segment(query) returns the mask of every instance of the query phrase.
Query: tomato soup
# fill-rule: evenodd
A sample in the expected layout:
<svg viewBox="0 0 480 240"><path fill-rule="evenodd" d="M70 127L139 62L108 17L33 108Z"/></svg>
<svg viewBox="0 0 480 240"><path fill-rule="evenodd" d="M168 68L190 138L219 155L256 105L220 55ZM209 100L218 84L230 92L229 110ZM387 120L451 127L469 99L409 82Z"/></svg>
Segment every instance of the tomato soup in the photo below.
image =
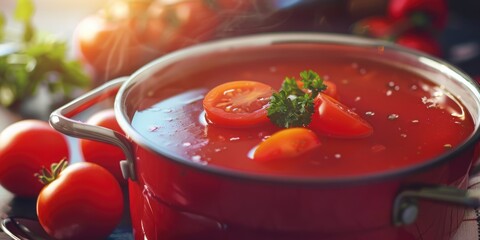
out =
<svg viewBox="0 0 480 240"><path fill-rule="evenodd" d="M220 63L214 64L199 59L197 65L186 66L179 74L164 76L157 81L165 81L160 87L151 86L140 103L142 107L134 113L132 120L133 128L152 143L168 150L171 155L200 165L213 166L253 174L325 178L361 176L409 167L426 162L462 144L473 132L474 124L471 116L458 98L452 94L444 87L429 80L433 76L396 64L377 60L373 57L365 57L360 54L349 54L343 55L328 51L324 54L301 54L278 51L271 56L252 50L251 57L232 60L226 59ZM261 162L252 159L252 152L259 143L281 129L270 123L256 127L238 128L220 127L207 123L202 103L205 96L215 86L229 81L246 80L258 81L269 85L278 90L285 77L297 77L300 72L310 69L337 86L338 100L358 114L373 127L373 133L369 136L357 138L340 138L318 135L321 142L320 146L298 157Z"/></svg>

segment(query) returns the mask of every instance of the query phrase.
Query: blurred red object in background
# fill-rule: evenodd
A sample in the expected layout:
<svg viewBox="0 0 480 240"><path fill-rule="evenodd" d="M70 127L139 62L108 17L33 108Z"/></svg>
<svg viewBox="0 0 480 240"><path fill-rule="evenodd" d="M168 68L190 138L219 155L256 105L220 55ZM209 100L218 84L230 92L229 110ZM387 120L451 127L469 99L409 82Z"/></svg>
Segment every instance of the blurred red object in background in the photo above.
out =
<svg viewBox="0 0 480 240"><path fill-rule="evenodd" d="M458 27L458 10L472 12L468 6L476 4L474 0L469 0L462 3L444 0L346 0L342 1L322 0L210 0L206 1L192 0L115 0L78 24L74 39L78 54L93 71L98 84L122 75L128 75L147 63L169 52L198 43L221 38L265 32L279 32L292 31L355 34L390 41L456 62L455 47L449 41L458 35L445 34L445 29L454 30Z"/></svg>
<svg viewBox="0 0 480 240"><path fill-rule="evenodd" d="M215 38L214 34L218 31L220 24L233 16L238 16L250 8L252 1L232 0L200 1L185 1L117 0L106 6L96 13L83 19L76 28L73 41L78 50L77 54L86 64L92 68L98 81L106 81L119 76L128 75L150 61L166 53L194 44L210 40Z"/></svg>

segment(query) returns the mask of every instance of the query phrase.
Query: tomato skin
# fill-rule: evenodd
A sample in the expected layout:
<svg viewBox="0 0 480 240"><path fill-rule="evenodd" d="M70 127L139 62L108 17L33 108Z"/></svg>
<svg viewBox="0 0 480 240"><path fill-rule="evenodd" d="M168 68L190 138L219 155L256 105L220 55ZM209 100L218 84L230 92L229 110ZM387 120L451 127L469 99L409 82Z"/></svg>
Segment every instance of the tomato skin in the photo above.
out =
<svg viewBox="0 0 480 240"><path fill-rule="evenodd" d="M400 36L396 39L396 43L406 47L418 50L429 54L438 57L442 57L442 53L440 45L435 38L427 33L423 32L414 31L412 32L408 32Z"/></svg>
<svg viewBox="0 0 480 240"><path fill-rule="evenodd" d="M47 122L36 120L22 120L8 126L0 134L0 184L5 188L17 196L26 197L36 197L43 186L34 175L43 167L48 167L53 163L69 157L69 147L65 136L51 128Z"/></svg>
<svg viewBox="0 0 480 240"><path fill-rule="evenodd" d="M109 144L86 139L80 139L79 142L81 152L85 161L95 163L103 167L113 174L118 181L122 184L126 184L127 182L123 177L120 166L120 161L125 160L125 156L123 152L119 147ZM111 107L100 111L92 115L86 122L86 123L107 128L118 132L124 134L123 130L120 127L116 119L114 111Z"/></svg>
<svg viewBox="0 0 480 240"><path fill-rule="evenodd" d="M250 127L260 125L269 122L269 118L267 116L267 106L274 89L270 86L263 83L252 81L234 81L222 84L214 88L208 92L204 99L203 104L206 113L206 117L209 122L218 126L231 127ZM233 92L233 96L226 95L227 92ZM226 110L228 106L232 106L230 110ZM240 109L240 113L235 109Z"/></svg>
<svg viewBox="0 0 480 240"><path fill-rule="evenodd" d="M315 100L315 111L312 117L312 120L308 127L317 133L333 137L348 138L366 137L373 133L373 129L371 125L350 109L326 94L320 93Z"/></svg>
<svg viewBox="0 0 480 240"><path fill-rule="evenodd" d="M419 12L426 14L430 19L431 23L435 28L440 29L444 28L446 24L447 20L448 10L447 5L445 0L390 0L388 6L388 15L393 19L401 19L406 18L410 16L414 13Z"/></svg>
<svg viewBox="0 0 480 240"><path fill-rule="evenodd" d="M115 228L121 219L123 211L123 193L117 181L108 171L96 164L85 162L79 162L69 166L61 172L57 179L49 184L41 191L37 200L37 215L40 223L46 232L56 239L68 239L72 240L89 239L105 239Z"/></svg>
<svg viewBox="0 0 480 240"><path fill-rule="evenodd" d="M264 141L259 144L254 153L253 159L257 161L271 161L277 159L292 158L300 155L308 151L321 145L321 143L316 134L312 131L308 129L304 128L289 128L278 131Z"/></svg>

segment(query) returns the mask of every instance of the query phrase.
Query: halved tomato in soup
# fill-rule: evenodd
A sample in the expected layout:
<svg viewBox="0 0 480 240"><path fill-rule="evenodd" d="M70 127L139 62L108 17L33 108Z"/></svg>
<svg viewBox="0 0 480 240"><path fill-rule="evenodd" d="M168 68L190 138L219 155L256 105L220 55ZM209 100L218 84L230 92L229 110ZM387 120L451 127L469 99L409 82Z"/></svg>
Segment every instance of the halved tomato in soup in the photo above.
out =
<svg viewBox="0 0 480 240"><path fill-rule="evenodd" d="M216 125L231 127L245 127L258 125L269 122L267 115L267 108L273 91L272 87L266 84L254 81L234 81L219 85L208 92L204 99L203 104L206 113L206 117L209 122Z"/></svg>
<svg viewBox="0 0 480 240"><path fill-rule="evenodd" d="M312 131L308 129L298 127L300 128L292 128L284 129L275 133L264 141L259 144L254 153L253 159L259 161L270 161L276 159L290 158L298 156L307 152L320 145L321 143L316 134Z"/></svg>
<svg viewBox="0 0 480 240"><path fill-rule="evenodd" d="M373 127L352 110L330 96L323 93L320 93L315 99L315 111L312 117L311 123L309 124L309 128L320 134L327 135L333 137L365 137L371 135L373 131Z"/></svg>

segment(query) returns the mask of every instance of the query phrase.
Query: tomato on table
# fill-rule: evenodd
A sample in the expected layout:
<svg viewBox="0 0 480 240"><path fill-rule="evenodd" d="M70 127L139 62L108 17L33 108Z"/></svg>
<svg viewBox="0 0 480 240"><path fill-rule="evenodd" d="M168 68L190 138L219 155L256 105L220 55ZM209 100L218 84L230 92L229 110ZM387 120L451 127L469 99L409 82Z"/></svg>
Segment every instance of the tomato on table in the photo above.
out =
<svg viewBox="0 0 480 240"><path fill-rule="evenodd" d="M304 128L288 128L279 131L275 133L264 141L259 144L254 153L253 159L259 161L269 161L277 159L290 158L295 157L307 152L312 149L321 145L321 143L316 134L312 131L308 129Z"/></svg>
<svg viewBox="0 0 480 240"><path fill-rule="evenodd" d="M242 127L255 126L269 122L266 109L269 103L273 91L272 87L266 84L254 81L234 81L232 82L224 83L212 89L205 97L203 103L207 120L213 124L230 127Z"/></svg>
<svg viewBox="0 0 480 240"><path fill-rule="evenodd" d="M43 186L34 176L43 166L48 167L53 163L69 157L69 148L66 137L52 128L47 122L36 120L22 120L8 126L0 134L0 183L3 187L17 196L26 197L36 197Z"/></svg>
<svg viewBox="0 0 480 240"><path fill-rule="evenodd" d="M120 161L125 159L125 156L123 152L119 147L109 144L86 139L80 139L79 142L81 152L85 161L95 163L105 168L112 173L119 182L126 185L126 181L123 177L120 166ZM116 119L114 111L112 108L108 108L95 113L86 122L86 123L107 128L118 132L124 134Z"/></svg>
<svg viewBox="0 0 480 240"><path fill-rule="evenodd" d="M123 193L116 179L105 169L100 166L93 163L83 162L78 162L67 167L58 174L59 170L51 172L57 172L51 179L46 180L47 184L40 193L37 200L37 215L40 223L46 232L56 239L82 240L87 239L104 239L110 235L120 221L123 213ZM63 168L62 162L57 167Z"/></svg>
<svg viewBox="0 0 480 240"><path fill-rule="evenodd" d="M312 120L308 127L318 133L334 137L365 137L370 135L374 132L372 126L349 108L331 97L321 92L315 99L315 109L312 118Z"/></svg>

